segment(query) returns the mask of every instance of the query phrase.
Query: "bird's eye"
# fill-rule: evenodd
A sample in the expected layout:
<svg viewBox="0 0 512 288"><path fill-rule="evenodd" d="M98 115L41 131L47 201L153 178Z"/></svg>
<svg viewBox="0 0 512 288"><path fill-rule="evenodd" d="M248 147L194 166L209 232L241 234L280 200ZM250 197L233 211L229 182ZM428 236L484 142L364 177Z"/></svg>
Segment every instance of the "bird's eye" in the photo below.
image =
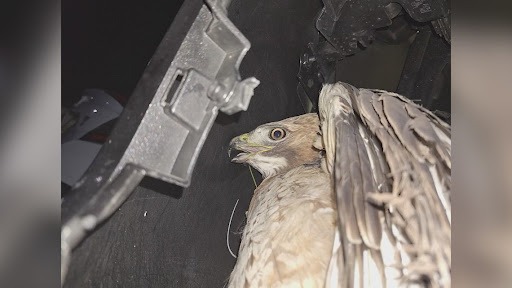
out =
<svg viewBox="0 0 512 288"><path fill-rule="evenodd" d="M279 128L274 128L276 129L271 130L270 134L270 138L274 140L279 140L283 139L286 135L286 133L283 129Z"/></svg>

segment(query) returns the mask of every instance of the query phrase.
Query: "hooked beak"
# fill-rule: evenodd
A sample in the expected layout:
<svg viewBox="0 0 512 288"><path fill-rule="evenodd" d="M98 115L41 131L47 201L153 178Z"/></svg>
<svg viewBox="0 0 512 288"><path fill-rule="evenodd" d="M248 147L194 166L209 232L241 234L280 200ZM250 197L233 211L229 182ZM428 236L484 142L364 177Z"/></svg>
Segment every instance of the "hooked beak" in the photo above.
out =
<svg viewBox="0 0 512 288"><path fill-rule="evenodd" d="M262 146L248 143L248 136L249 138L248 132L232 139L229 144L228 155L230 158L231 150L235 150L240 152L231 160L231 162L238 163L245 163L253 154L261 151Z"/></svg>

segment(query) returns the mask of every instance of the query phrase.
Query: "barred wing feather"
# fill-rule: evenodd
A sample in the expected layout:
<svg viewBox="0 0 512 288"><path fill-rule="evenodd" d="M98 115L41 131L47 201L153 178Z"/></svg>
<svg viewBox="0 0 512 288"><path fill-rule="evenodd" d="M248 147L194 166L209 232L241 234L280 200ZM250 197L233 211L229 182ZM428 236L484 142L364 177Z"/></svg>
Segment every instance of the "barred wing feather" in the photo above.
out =
<svg viewBox="0 0 512 288"><path fill-rule="evenodd" d="M426 109L398 94L380 90L359 89L345 83L324 85L319 98L319 110L322 133L322 140L326 153L326 169L331 175L336 195L339 223L328 273L326 287L395 287L399 286L436 287L449 287L451 264L451 215L450 201L451 179L451 127Z"/></svg>

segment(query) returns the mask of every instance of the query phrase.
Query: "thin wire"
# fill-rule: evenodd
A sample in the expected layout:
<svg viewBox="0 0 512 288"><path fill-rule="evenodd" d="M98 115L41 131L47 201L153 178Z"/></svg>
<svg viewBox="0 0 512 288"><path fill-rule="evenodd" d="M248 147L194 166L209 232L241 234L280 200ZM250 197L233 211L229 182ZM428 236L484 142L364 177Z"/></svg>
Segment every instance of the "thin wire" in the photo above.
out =
<svg viewBox="0 0 512 288"><path fill-rule="evenodd" d="M239 199L238 198L233 208L230 218L226 235L226 241L227 247L231 255L236 259L237 257L233 252L230 247L229 238L230 229L232 221L234 214L235 211L239 201ZM250 166L248 166L254 184L257 189L257 184L254 175Z"/></svg>
<svg viewBox="0 0 512 288"><path fill-rule="evenodd" d="M250 173L253 180L253 182L255 186L256 189L258 186L257 184L250 165L249 167L248 165Z"/></svg>
<svg viewBox="0 0 512 288"><path fill-rule="evenodd" d="M230 247L229 238L229 236L231 224L233 217L235 211L238 203L239 201L239 199L238 198L233 208L230 218L226 235L226 241L227 247L231 255L236 259L237 257L233 252Z"/></svg>

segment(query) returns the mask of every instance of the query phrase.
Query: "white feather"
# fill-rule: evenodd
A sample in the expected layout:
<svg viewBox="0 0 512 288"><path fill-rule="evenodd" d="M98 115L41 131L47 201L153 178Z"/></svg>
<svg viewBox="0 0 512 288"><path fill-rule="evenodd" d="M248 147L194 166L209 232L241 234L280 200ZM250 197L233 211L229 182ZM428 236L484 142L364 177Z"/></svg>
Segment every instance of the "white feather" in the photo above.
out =
<svg viewBox="0 0 512 288"><path fill-rule="evenodd" d="M337 288L338 286L340 276L339 273L339 267L338 258L336 257L331 257L328 268L325 287L328 288ZM331 255L337 255L339 250L340 248L341 250L340 234L338 229L335 229L335 233L334 237L332 253Z"/></svg>
<svg viewBox="0 0 512 288"><path fill-rule="evenodd" d="M276 174L282 168L287 166L287 160L283 157L270 157L264 156L260 154L255 154L249 162L249 164L252 162L258 163L257 166L253 166L262 174L263 178L267 178L272 176Z"/></svg>
<svg viewBox="0 0 512 288"><path fill-rule="evenodd" d="M437 170L434 165L430 165L429 170L431 174L433 179L436 192L438 196L447 215L449 223L451 224L451 208L448 200L446 199L449 194L449 191L445 191L442 184L441 184Z"/></svg>

